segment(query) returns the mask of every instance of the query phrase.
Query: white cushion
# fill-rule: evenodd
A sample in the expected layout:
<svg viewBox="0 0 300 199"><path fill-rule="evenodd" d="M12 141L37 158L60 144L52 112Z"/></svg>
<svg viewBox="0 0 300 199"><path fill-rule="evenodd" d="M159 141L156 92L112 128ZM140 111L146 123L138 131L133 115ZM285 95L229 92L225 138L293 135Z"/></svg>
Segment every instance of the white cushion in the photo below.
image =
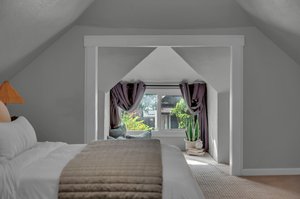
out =
<svg viewBox="0 0 300 199"><path fill-rule="evenodd" d="M0 159L7 158L7 159L11 159L26 150L29 149L34 146L37 142L36 134L33 128L26 118L21 116L12 122L6 123L0 123Z"/></svg>

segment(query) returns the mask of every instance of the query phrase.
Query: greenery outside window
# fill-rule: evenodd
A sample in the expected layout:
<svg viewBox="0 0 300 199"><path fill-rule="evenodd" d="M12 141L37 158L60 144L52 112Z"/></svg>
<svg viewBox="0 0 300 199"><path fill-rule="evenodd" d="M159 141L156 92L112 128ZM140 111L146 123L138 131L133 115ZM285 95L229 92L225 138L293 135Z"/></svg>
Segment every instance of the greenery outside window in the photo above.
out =
<svg viewBox="0 0 300 199"><path fill-rule="evenodd" d="M121 118L122 122L126 125L127 131L144 131L151 130L154 132L166 133L183 132L186 127L186 119L191 117L187 107L181 95L179 88L169 88L165 88L153 89L147 89L138 107L135 111L131 113L121 112Z"/></svg>

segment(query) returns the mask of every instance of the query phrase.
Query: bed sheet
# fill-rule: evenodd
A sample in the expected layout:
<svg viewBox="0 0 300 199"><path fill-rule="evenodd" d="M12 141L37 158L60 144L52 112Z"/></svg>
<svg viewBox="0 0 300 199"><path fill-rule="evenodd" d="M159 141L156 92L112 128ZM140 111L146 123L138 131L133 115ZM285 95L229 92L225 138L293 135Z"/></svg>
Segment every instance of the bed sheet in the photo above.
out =
<svg viewBox="0 0 300 199"><path fill-rule="evenodd" d="M0 163L0 185L4 185L0 188L1 198L6 199L57 199L59 177L62 170L69 160L82 150L85 145L75 144L69 145L64 143L56 142L42 142L44 143L39 143L33 148L21 154L21 155L10 161ZM200 199L204 198L202 193L188 166L182 153L177 147L162 144L163 179L163 199Z"/></svg>

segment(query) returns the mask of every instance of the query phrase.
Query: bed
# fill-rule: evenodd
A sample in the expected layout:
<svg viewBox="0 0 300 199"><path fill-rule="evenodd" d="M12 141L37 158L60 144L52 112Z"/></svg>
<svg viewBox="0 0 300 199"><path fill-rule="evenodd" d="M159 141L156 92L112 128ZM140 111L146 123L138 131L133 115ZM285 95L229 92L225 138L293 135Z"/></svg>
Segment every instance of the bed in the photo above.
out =
<svg viewBox="0 0 300 199"><path fill-rule="evenodd" d="M86 146L82 144L68 144L60 142L35 142L32 146L25 150L15 153L17 154L14 158L0 158L0 192L2 199L10 198L25 199L58 199L58 187L60 175L63 169L68 162ZM204 197L197 183L193 177L189 168L180 150L176 147L162 144L161 147L163 175L163 187L162 191L163 199L200 199ZM1 157L1 151L6 147L3 138L0 142L0 157ZM0 139L4 137L3 132L8 129L2 127L0 123ZM22 126L23 131L26 129L32 131L33 128L27 124ZM21 120L26 120L28 122L25 118L21 118ZM16 122L21 122L19 118Z"/></svg>

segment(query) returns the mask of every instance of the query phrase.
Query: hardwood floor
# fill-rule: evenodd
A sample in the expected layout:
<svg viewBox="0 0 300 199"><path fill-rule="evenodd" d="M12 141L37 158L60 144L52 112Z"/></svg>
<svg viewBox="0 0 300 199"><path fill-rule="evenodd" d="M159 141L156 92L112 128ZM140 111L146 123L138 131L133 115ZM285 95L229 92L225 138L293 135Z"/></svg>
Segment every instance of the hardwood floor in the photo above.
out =
<svg viewBox="0 0 300 199"><path fill-rule="evenodd" d="M280 189L292 192L298 193L300 198L300 175L295 175L291 176L252 176L242 177L249 180L255 182L271 186L271 187L275 187L278 189Z"/></svg>

